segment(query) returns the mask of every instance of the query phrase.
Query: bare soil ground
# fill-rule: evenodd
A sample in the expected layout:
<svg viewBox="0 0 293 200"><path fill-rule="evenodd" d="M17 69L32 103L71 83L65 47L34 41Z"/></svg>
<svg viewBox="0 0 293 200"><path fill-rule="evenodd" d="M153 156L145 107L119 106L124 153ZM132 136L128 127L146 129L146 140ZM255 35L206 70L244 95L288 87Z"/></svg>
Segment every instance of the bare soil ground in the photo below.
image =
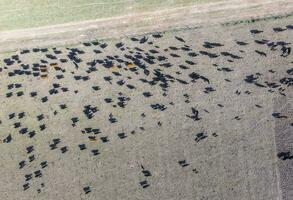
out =
<svg viewBox="0 0 293 200"><path fill-rule="evenodd" d="M7 200L88 200L224 200L292 200L293 186L292 109L293 63L291 50L293 41L292 1L247 1L231 0L165 10L146 12L88 21L4 32L0 32L0 112L0 199Z"/></svg>
<svg viewBox="0 0 293 200"><path fill-rule="evenodd" d="M249 24L240 24L233 26L213 26L197 29L170 31L164 33L148 34L111 40L86 42L74 46L25 49L1 55L0 125L0 199L45 200L62 199L67 200L96 199L113 200L207 200L290 200L292 196L292 98L292 55L289 51L293 42L292 34L293 26L291 17L277 20L261 21Z"/></svg>

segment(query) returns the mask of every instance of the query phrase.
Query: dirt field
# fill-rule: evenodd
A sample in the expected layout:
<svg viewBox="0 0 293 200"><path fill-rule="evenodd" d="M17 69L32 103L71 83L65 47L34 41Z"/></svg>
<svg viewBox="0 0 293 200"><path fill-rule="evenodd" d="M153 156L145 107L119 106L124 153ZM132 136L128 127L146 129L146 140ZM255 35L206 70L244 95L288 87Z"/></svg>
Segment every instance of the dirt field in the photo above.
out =
<svg viewBox="0 0 293 200"><path fill-rule="evenodd" d="M293 111L292 107L293 65L292 52L293 34L293 1L273 0L188 1L184 0L172 1L107 1L106 5L98 1L34 1L33 7L30 1L2 0L0 8L0 149L0 200L185 200L292 200L293 192Z"/></svg>
<svg viewBox="0 0 293 200"><path fill-rule="evenodd" d="M68 200L91 199L118 200L204 200L208 199L217 200L229 199L234 200L290 200L292 196L292 123L292 55L288 49L292 47L292 35L293 27L291 17L277 20L272 20L232 26L214 26L204 28L143 35L112 40L88 42L70 47L42 48L25 49L2 55L0 108L1 112L0 142L0 199L45 200L61 199Z"/></svg>

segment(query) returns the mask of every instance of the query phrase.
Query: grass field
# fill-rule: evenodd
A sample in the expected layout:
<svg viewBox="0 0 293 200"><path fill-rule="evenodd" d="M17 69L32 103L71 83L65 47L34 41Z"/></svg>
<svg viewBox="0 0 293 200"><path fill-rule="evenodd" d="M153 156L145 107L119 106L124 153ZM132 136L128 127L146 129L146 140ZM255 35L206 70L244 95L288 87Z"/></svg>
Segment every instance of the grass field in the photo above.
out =
<svg viewBox="0 0 293 200"><path fill-rule="evenodd" d="M65 23L109 17L124 15L149 11L153 11L172 8L175 7L185 6L198 3L205 1L217 1L215 0L163 0L165 1L157 0L53 0L0 0L0 31L18 29Z"/></svg>

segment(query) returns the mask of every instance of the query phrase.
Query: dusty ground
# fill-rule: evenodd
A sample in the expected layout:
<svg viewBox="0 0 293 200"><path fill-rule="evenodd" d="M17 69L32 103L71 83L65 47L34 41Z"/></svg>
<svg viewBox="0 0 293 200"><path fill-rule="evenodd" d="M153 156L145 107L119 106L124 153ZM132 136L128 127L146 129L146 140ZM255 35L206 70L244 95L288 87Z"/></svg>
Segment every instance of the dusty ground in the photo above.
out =
<svg viewBox="0 0 293 200"><path fill-rule="evenodd" d="M292 17L280 19L233 26L215 26L130 37L114 40L96 41L69 47L23 49L16 52L1 55L1 90L0 163L0 199L11 200L18 199L27 200L31 199L46 200L56 199L73 200L83 199L126 200L180 200L221 200L225 199L242 200L291 200L293 195L292 162L292 84L292 53L288 50L292 47L293 33Z"/></svg>

